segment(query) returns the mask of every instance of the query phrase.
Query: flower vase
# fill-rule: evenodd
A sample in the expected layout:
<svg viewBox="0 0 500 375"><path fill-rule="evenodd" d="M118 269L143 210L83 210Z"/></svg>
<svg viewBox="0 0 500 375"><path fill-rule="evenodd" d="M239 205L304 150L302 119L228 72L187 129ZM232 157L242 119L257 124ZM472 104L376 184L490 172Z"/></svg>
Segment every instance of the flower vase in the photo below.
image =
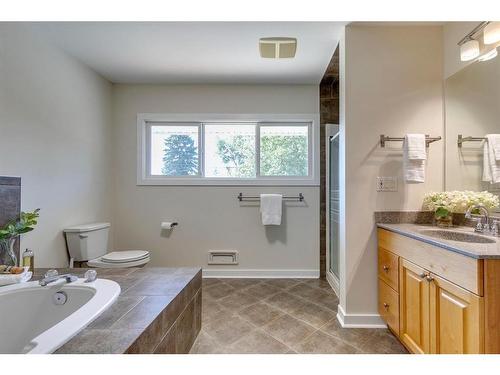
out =
<svg viewBox="0 0 500 375"><path fill-rule="evenodd" d="M17 257L15 253L14 246L16 239L14 236L14 238L0 239L0 264L11 266L17 266Z"/></svg>
<svg viewBox="0 0 500 375"><path fill-rule="evenodd" d="M436 223L437 226L443 228L448 228L453 227L453 216L451 213L445 216L440 216L436 215L435 217Z"/></svg>

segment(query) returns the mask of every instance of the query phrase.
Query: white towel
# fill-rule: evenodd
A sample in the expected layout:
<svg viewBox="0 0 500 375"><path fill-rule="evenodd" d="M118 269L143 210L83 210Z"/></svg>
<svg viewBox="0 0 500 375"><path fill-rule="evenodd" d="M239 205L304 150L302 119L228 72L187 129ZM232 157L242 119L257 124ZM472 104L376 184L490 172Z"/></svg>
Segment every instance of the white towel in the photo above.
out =
<svg viewBox="0 0 500 375"><path fill-rule="evenodd" d="M489 146L492 147L494 158L497 162L500 161L500 134L487 134L486 136Z"/></svg>
<svg viewBox="0 0 500 375"><path fill-rule="evenodd" d="M406 134L404 142L406 147L408 151L408 160L427 160L426 149L426 138L424 134Z"/></svg>
<svg viewBox="0 0 500 375"><path fill-rule="evenodd" d="M282 194L260 194L260 209L262 220L262 225L281 225L282 207Z"/></svg>
<svg viewBox="0 0 500 375"><path fill-rule="evenodd" d="M403 149L403 160L404 178L407 183L421 183L425 182L425 171L426 149L426 139L424 134L406 134Z"/></svg>
<svg viewBox="0 0 500 375"><path fill-rule="evenodd" d="M497 160L495 150L500 144L500 135L496 134L486 134L486 142L483 147L483 181L489 182L492 184L496 183L500 183L500 159Z"/></svg>

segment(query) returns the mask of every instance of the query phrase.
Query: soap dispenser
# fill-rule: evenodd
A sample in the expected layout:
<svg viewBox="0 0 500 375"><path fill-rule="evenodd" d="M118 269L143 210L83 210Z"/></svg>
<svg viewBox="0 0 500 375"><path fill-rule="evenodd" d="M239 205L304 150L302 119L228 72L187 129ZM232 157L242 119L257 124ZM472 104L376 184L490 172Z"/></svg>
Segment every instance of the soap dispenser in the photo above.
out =
<svg viewBox="0 0 500 375"><path fill-rule="evenodd" d="M33 250L27 248L23 253L23 257L22 255L23 261L23 267L29 267L29 271L33 272L34 270L34 254Z"/></svg>

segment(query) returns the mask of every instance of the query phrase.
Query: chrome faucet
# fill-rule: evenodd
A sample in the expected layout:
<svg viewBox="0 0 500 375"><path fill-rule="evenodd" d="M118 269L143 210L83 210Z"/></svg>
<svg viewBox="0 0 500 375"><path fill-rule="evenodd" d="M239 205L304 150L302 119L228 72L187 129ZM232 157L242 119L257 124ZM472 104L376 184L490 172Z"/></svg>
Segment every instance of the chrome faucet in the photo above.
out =
<svg viewBox="0 0 500 375"><path fill-rule="evenodd" d="M484 223L482 222L482 218L480 218L475 228L475 232L481 233L490 232L490 227L489 212L487 208L482 204L475 204L470 206L467 210L465 214L466 219L471 219L472 217L472 211L476 210L476 209L480 211L484 217Z"/></svg>
<svg viewBox="0 0 500 375"><path fill-rule="evenodd" d="M52 269L46 272L43 278L39 281L39 285L42 286L46 286L51 283L55 282L61 279L65 279L66 283L70 283L78 280L77 276L71 274L67 274L59 275L57 270Z"/></svg>

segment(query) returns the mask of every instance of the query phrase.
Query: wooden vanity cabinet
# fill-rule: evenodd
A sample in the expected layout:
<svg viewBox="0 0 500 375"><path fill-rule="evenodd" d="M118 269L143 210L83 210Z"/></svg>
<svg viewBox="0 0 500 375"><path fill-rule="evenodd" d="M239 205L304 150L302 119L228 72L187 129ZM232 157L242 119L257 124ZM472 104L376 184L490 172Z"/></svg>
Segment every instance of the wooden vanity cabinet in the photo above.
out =
<svg viewBox="0 0 500 375"><path fill-rule="evenodd" d="M500 353L500 303L500 261L475 259L409 238L380 228L378 232L379 238L379 313L388 326L411 353L456 354ZM394 305L398 306L398 314L394 312ZM398 275L394 283L394 273Z"/></svg>

